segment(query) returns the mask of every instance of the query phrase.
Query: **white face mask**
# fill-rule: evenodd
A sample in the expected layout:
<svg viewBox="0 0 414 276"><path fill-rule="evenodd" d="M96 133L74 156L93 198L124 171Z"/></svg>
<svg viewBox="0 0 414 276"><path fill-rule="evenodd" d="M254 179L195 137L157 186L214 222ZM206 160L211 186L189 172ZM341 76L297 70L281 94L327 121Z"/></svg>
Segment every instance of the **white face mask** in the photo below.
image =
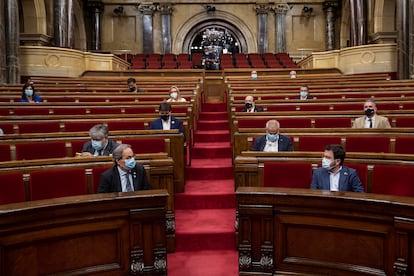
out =
<svg viewBox="0 0 414 276"><path fill-rule="evenodd" d="M292 79L296 78L296 75L290 75L291 80Z"/></svg>
<svg viewBox="0 0 414 276"><path fill-rule="evenodd" d="M251 78L253 79L257 79L257 74L253 74L255 73L251 74Z"/></svg>
<svg viewBox="0 0 414 276"><path fill-rule="evenodd" d="M171 98L176 99L177 99L178 95L178 93L176 92L171 92L170 94Z"/></svg>
<svg viewBox="0 0 414 276"><path fill-rule="evenodd" d="M304 98L307 97L308 93L307 91L300 91L300 96Z"/></svg>
<svg viewBox="0 0 414 276"><path fill-rule="evenodd" d="M323 157L325 158L322 158L322 167L329 171L330 170L334 168L336 166L331 166L331 160L327 158Z"/></svg>

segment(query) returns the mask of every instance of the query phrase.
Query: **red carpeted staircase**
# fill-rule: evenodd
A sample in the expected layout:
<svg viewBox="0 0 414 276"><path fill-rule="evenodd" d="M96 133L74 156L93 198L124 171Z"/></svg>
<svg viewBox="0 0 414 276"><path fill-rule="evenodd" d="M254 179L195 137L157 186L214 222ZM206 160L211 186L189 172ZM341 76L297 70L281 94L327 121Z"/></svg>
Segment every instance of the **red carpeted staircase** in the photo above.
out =
<svg viewBox="0 0 414 276"><path fill-rule="evenodd" d="M186 167L186 179L185 192L175 196L176 240L176 252L168 255L168 276L229 276L238 275L238 253L235 246L235 204L234 179L229 127L225 103L204 103L198 124L198 129L195 135L195 144L192 151L192 158L191 167Z"/></svg>

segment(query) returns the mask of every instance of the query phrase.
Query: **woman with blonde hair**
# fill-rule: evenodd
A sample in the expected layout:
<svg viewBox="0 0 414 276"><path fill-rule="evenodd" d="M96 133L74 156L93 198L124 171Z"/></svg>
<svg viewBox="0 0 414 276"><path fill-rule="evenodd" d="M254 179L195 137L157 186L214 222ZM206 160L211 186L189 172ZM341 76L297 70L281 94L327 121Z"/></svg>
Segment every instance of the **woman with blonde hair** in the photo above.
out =
<svg viewBox="0 0 414 276"><path fill-rule="evenodd" d="M170 97L171 98L167 99L167 102L186 102L186 99L182 97L181 97L179 89L177 86L171 86L170 91Z"/></svg>

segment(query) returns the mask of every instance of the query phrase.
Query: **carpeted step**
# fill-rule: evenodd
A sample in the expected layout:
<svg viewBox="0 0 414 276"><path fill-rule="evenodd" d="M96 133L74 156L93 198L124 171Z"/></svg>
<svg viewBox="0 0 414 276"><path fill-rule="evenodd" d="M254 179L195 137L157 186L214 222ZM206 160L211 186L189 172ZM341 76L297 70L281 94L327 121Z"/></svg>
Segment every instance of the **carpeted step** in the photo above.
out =
<svg viewBox="0 0 414 276"><path fill-rule="evenodd" d="M215 249L220 250L228 250L235 249L235 208L229 208L227 209L199 209L191 210L187 209L181 210L175 210L176 229L175 233L176 241L176 251L186 251L209 250Z"/></svg>
<svg viewBox="0 0 414 276"><path fill-rule="evenodd" d="M233 192L232 194L228 193L211 195L203 194L195 194L189 195L181 193L175 195L175 210L181 210L188 209L186 210L207 209L217 209L230 208L234 208L235 204L235 193Z"/></svg>
<svg viewBox="0 0 414 276"><path fill-rule="evenodd" d="M235 276L239 275L238 268L238 250L216 250L212 251L208 250L194 252L189 251L183 252L178 252L167 255L168 271L168 276Z"/></svg>
<svg viewBox="0 0 414 276"><path fill-rule="evenodd" d="M186 183L185 195L197 195L201 194L210 195L229 193L234 194L235 189L234 188L234 179L225 179L223 180L217 180L219 181L211 180L187 180Z"/></svg>
<svg viewBox="0 0 414 276"><path fill-rule="evenodd" d="M231 164L226 166L220 165L220 164L207 167L205 166L199 166L195 165L195 160L197 159L193 159L191 167L187 167L186 170L186 179L189 180L212 180L233 179L234 177L234 170L232 165Z"/></svg>
<svg viewBox="0 0 414 276"><path fill-rule="evenodd" d="M197 142L192 150L192 158L195 159L201 158L205 159L224 158L231 158L232 156L232 149L229 142Z"/></svg>
<svg viewBox="0 0 414 276"><path fill-rule="evenodd" d="M223 112L227 111L227 108L226 103L222 102L220 104L220 102L218 103L204 103L202 104L202 108L203 112Z"/></svg>
<svg viewBox="0 0 414 276"><path fill-rule="evenodd" d="M228 120L228 113L226 112L201 112L199 116L199 119L202 120Z"/></svg>
<svg viewBox="0 0 414 276"><path fill-rule="evenodd" d="M229 130L229 125L228 120L211 120L213 121L207 120L199 120L197 126L199 127L196 129L205 131L208 130Z"/></svg>
<svg viewBox="0 0 414 276"><path fill-rule="evenodd" d="M230 141L230 131L228 130L223 130L207 131L197 130L197 131L194 136L195 142L195 143L202 142L215 142L215 141L219 142Z"/></svg>

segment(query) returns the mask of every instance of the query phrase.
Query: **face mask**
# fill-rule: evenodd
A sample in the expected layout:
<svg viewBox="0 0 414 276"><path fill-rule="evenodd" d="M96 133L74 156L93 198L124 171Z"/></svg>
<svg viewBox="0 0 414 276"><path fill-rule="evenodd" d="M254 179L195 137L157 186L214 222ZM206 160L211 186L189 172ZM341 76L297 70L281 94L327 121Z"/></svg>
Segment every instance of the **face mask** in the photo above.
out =
<svg viewBox="0 0 414 276"><path fill-rule="evenodd" d="M257 79L257 74L251 74L251 78L253 79Z"/></svg>
<svg viewBox="0 0 414 276"><path fill-rule="evenodd" d="M164 121L168 121L170 116L168 115L161 115L161 119Z"/></svg>
<svg viewBox="0 0 414 276"><path fill-rule="evenodd" d="M102 143L103 142L99 141L92 140L92 147L96 150L98 151L102 149L103 148Z"/></svg>
<svg viewBox="0 0 414 276"><path fill-rule="evenodd" d="M291 75L290 78L292 79L296 78L296 75Z"/></svg>
<svg viewBox="0 0 414 276"><path fill-rule="evenodd" d="M271 142L275 142L277 139L278 141L279 135L277 134L267 134L267 140L269 140Z"/></svg>
<svg viewBox="0 0 414 276"><path fill-rule="evenodd" d="M33 90L25 90L25 95L28 96L32 96L33 94Z"/></svg>
<svg viewBox="0 0 414 276"><path fill-rule="evenodd" d="M252 108L253 104L252 106L252 103L246 103L245 105L246 109L248 109Z"/></svg>
<svg viewBox="0 0 414 276"><path fill-rule="evenodd" d="M135 92L135 87L130 87L129 90L129 92Z"/></svg>
<svg viewBox="0 0 414 276"><path fill-rule="evenodd" d="M136 163L135 158L129 158L131 159L126 159L125 162L125 167L130 170L134 168L135 168Z"/></svg>
<svg viewBox="0 0 414 276"><path fill-rule="evenodd" d="M300 96L303 97L307 97L308 93L307 91L300 91Z"/></svg>
<svg viewBox="0 0 414 276"><path fill-rule="evenodd" d="M177 99L178 95L178 93L176 92L172 92L171 94L170 92L170 97L174 99Z"/></svg>
<svg viewBox="0 0 414 276"><path fill-rule="evenodd" d="M334 168L334 166L331 166L331 160L324 157L323 159L322 157L322 167L329 171L330 170Z"/></svg>
<svg viewBox="0 0 414 276"><path fill-rule="evenodd" d="M374 109L366 109L364 112L366 116L370 116L374 114L375 113Z"/></svg>

